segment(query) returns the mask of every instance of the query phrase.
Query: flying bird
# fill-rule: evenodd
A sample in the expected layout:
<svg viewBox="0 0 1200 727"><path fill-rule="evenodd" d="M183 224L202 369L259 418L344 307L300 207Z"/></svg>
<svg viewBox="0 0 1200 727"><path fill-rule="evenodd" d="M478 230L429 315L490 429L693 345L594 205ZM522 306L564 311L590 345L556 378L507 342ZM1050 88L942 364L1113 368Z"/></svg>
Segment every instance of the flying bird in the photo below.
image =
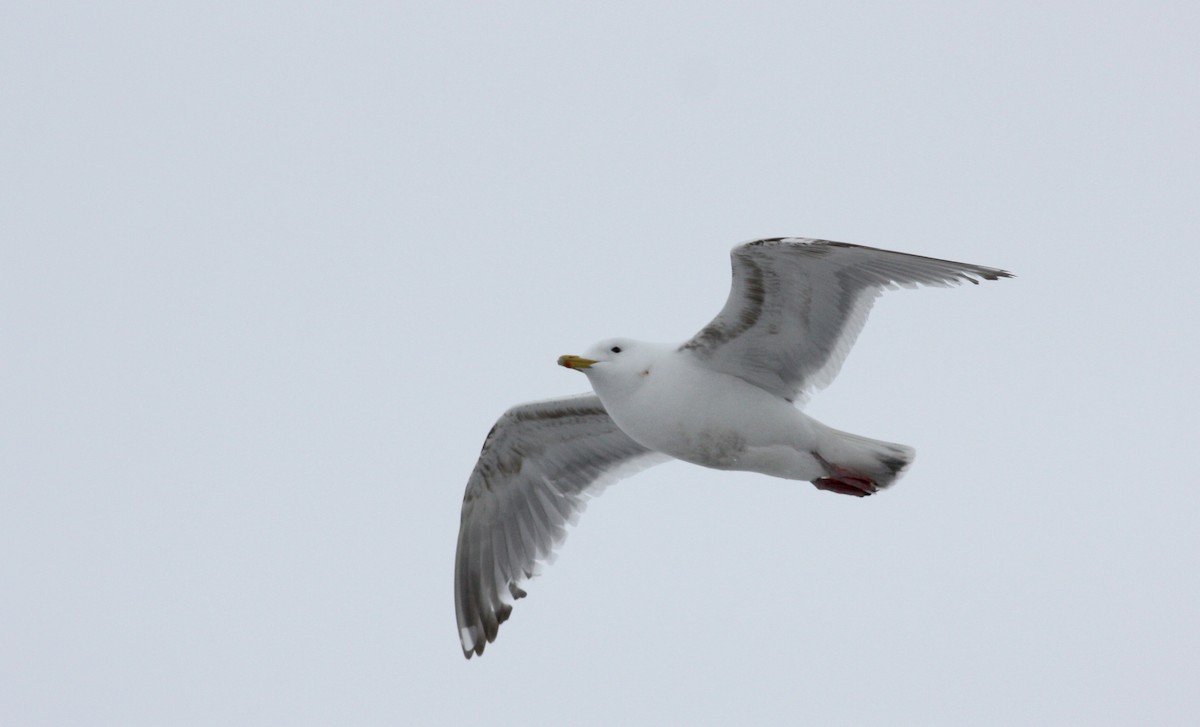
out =
<svg viewBox="0 0 1200 727"><path fill-rule="evenodd" d="M621 337L602 341L581 355L563 355L557 364L586 374L594 393L518 405L503 414L487 435L478 461L468 481L462 507L454 577L457 624L464 656L481 655L512 611L512 602L527 595L521 587L548 560L590 497L615 479L674 458L713 469L757 472L776 477L808 481L821 490L863 498L893 484L913 460L914 449L834 429L801 412L805 394L828 384L835 376L863 326L875 299L885 290L900 287L949 286L1013 276L1004 270L832 241L803 238L772 238L743 243L732 250L732 288L723 310L697 334L682 343L650 343Z"/></svg>

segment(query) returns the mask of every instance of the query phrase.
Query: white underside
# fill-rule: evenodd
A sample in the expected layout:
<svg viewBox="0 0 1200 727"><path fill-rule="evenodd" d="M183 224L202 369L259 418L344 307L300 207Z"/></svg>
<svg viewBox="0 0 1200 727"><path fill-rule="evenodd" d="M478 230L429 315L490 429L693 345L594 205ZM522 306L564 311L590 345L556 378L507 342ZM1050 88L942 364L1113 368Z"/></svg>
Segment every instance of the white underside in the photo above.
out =
<svg viewBox="0 0 1200 727"><path fill-rule="evenodd" d="M736 377L696 366L686 356L667 356L659 360L632 390L622 387L609 391L600 375L592 379L593 386L617 425L641 445L692 463L716 469L751 471L788 479L813 480L828 473L813 452L823 452L828 428L800 411L793 404Z"/></svg>

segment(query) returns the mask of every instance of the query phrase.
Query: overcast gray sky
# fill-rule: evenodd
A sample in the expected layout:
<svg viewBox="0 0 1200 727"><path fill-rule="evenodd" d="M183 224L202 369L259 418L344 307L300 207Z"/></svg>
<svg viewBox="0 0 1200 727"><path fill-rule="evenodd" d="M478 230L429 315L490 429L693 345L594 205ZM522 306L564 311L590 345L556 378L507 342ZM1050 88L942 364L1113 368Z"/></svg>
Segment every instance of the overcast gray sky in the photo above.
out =
<svg viewBox="0 0 1200 727"><path fill-rule="evenodd" d="M7 3L0 13L0 172L2 363L0 421L0 721L11 725L628 724L1014 725L1197 723L1200 589L1197 240L1200 236L1200 22L1192 2L932 3ZM917 447L916 463L896 488L863 501L819 492L807 484L669 463L610 488L588 511L482 659L463 660L455 635L451 576L462 491L489 426L509 404L586 390L584 378L553 363L610 334L681 341L711 318L728 294L728 248L746 238L812 235L1007 268L1019 278L965 288L891 292L880 302L839 378L809 409L832 426Z"/></svg>

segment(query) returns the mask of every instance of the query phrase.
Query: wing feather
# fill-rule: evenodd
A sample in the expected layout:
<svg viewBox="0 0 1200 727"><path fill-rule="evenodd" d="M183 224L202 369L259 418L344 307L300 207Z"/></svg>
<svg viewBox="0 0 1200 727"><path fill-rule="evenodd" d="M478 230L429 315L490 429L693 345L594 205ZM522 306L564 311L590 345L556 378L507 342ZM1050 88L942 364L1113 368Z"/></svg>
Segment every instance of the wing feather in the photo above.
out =
<svg viewBox="0 0 1200 727"><path fill-rule="evenodd" d="M1004 270L838 242L803 238L774 238L744 243L731 251L733 279L729 298L718 316L681 347L712 368L738 377L791 401L832 381L865 323L875 299L886 289L924 285L943 287L1013 276Z"/></svg>
<svg viewBox="0 0 1200 727"><path fill-rule="evenodd" d="M468 481L462 509L455 567L456 617L465 657L483 653L485 645L495 640L499 626L512 613L511 601L526 595L519 585L537 573L539 564L549 562L566 535L566 526L576 520L588 500L608 482L669 458L635 443L617 427L595 395L583 395L517 406L502 415L486 439L478 462Z"/></svg>

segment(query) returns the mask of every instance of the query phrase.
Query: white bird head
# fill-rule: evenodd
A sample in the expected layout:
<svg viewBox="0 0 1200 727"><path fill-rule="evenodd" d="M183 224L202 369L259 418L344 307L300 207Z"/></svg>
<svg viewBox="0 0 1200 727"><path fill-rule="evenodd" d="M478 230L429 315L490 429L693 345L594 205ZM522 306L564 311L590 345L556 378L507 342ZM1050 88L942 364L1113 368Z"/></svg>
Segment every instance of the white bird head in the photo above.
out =
<svg viewBox="0 0 1200 727"><path fill-rule="evenodd" d="M602 341L589 348L583 356L563 355L558 360L559 365L580 371L587 375L595 390L603 397L604 393L635 388L649 375L663 350L663 346L625 338L615 338Z"/></svg>

